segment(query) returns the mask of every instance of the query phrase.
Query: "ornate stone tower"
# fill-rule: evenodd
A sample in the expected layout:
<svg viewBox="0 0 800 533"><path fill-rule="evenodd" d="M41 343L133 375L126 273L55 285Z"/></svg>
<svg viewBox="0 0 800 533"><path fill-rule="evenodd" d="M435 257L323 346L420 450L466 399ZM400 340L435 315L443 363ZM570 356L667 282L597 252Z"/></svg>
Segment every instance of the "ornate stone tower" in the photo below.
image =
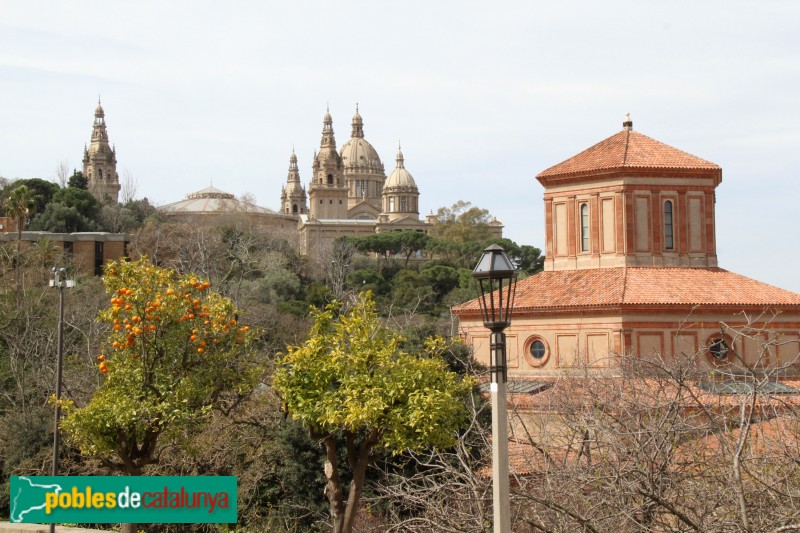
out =
<svg viewBox="0 0 800 533"><path fill-rule="evenodd" d="M305 188L301 184L296 154L293 149L290 159L289 171L287 181L287 185L282 188L281 199L281 210L282 214L299 215L308 213L307 202L307 196Z"/></svg>
<svg viewBox="0 0 800 533"><path fill-rule="evenodd" d="M88 180L90 192L101 202L117 202L120 189L119 178L116 169L117 162L115 150L109 144L103 109L98 99L98 104L95 110L92 135L89 147L84 149L83 166L83 174Z"/></svg>
<svg viewBox="0 0 800 533"><path fill-rule="evenodd" d="M343 146L340 153L344 167L344 173L348 189L348 218L370 218L375 219L381 210L381 193L386 176L384 171L384 167L374 147L364 139L363 121L356 104L356 112L352 121L351 139Z"/></svg>
<svg viewBox="0 0 800 533"><path fill-rule="evenodd" d="M390 222L402 219L408 219L419 220L418 206L419 192L414 179L404 166L404 157L399 145L396 160L396 167L385 181L382 194L383 204L383 214L388 216Z"/></svg>
<svg viewBox="0 0 800 533"><path fill-rule="evenodd" d="M324 118L321 143L319 152L315 157L313 165L313 175L309 190L309 196L310 202L309 213L312 218L319 219L347 219L347 207L348 191L344 175L344 168L341 157L337 151L331 116L328 110Z"/></svg>

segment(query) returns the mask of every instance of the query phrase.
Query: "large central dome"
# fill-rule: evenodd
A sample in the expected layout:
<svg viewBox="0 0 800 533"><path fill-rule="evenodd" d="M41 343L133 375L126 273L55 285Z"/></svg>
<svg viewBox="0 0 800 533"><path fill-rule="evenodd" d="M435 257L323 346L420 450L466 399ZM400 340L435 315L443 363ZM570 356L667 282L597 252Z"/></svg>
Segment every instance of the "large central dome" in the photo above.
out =
<svg viewBox="0 0 800 533"><path fill-rule="evenodd" d="M356 107L356 112L353 118L351 139L342 146L340 154L346 174L355 173L384 175L384 167L375 149L369 142L364 139L363 128L363 121Z"/></svg>

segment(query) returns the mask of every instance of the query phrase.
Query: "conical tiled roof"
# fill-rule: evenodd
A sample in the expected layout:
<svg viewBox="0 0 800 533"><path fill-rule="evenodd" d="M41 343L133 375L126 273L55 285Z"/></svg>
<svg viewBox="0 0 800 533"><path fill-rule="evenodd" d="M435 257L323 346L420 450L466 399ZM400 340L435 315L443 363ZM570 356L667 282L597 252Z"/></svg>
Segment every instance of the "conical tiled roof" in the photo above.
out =
<svg viewBox="0 0 800 533"><path fill-rule="evenodd" d="M670 146L638 132L626 128L569 159L547 169L536 176L539 180L563 176L576 176L603 171L620 170L653 169L707 170L721 173L721 168L715 164Z"/></svg>

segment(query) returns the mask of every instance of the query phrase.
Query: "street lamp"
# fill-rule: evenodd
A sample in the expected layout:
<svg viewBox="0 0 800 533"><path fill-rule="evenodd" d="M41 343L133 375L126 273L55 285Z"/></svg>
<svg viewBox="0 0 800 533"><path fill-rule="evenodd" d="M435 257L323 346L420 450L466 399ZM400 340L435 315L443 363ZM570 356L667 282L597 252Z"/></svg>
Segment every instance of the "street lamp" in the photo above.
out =
<svg viewBox="0 0 800 533"><path fill-rule="evenodd" d="M61 412L60 403L62 388L63 351L64 297L64 289L76 286L74 280L68 280L65 268L54 268L52 269L53 277L49 284L52 287L57 287L59 290L59 312L58 331L57 338L58 342L56 376L56 403L54 423L53 451L52 468L52 476L58 476L58 460L60 441L59 424ZM50 527L50 533L55 532L55 524L51 522Z"/></svg>
<svg viewBox="0 0 800 533"><path fill-rule="evenodd" d="M508 445L508 431L506 393L507 371L505 330L510 324L514 302L517 271L502 248L496 243L486 248L473 272L473 276L478 282L481 293L479 302L485 327L491 330L490 347L490 356L492 424L493 513L495 533L509 533L511 529L510 517Z"/></svg>

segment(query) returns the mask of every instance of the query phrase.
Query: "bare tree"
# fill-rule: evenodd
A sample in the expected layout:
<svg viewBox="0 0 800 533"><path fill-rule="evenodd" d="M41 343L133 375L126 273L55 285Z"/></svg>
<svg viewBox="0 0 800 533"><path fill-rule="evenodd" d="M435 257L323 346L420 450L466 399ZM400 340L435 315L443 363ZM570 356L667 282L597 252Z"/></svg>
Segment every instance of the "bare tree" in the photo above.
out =
<svg viewBox="0 0 800 533"><path fill-rule="evenodd" d="M326 244L325 248L319 251L319 265L327 280L335 298L342 301L344 293L344 285L346 277L351 271L351 265L356 252L355 247L344 239L337 239L330 243Z"/></svg>
<svg viewBox="0 0 800 533"><path fill-rule="evenodd" d="M125 168L122 175L120 194L121 192L121 203L126 204L131 201L134 200L138 189L138 181L131 171L127 168Z"/></svg>
<svg viewBox="0 0 800 533"><path fill-rule="evenodd" d="M720 326L731 351L710 369L705 363L715 357L705 351L674 359L620 355L621 372L609 373L590 368L572 369L570 373L542 379L543 391L530 395L518 394L511 396L512 415L510 449L513 531L572 532L740 531L759 532L800 531L800 514L797 510L800 497L800 392L777 379L797 359L768 367L761 363L785 341L769 330L770 313L749 318L746 327ZM376 489L386 510L386 531L487 531L490 523L488 435L480 426L474 426L462 437L464 447L446 454L439 451L410 458L411 469L388 471ZM761 345L760 353L746 361L732 350L746 338Z"/></svg>
<svg viewBox="0 0 800 533"><path fill-rule="evenodd" d="M63 160L58 163L56 170L56 174L57 182L61 188L67 188L68 180L70 175L69 170L70 166L68 160Z"/></svg>

